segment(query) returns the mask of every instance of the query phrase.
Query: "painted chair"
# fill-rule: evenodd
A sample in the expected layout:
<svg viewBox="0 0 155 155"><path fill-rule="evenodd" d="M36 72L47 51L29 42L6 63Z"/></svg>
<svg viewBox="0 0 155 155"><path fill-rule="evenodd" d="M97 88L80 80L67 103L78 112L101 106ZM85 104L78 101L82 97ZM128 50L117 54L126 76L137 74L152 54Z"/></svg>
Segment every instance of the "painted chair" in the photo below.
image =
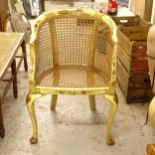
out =
<svg viewBox="0 0 155 155"><path fill-rule="evenodd" d="M27 99L27 105L33 127L33 135L30 141L33 144L38 142L38 132L36 115L35 114L34 103L37 99L46 94L52 94L51 107L51 111L56 108L57 99L59 94L64 94L77 95L81 94L89 96L90 107L92 111L96 111L95 102L95 95L102 95L108 100L110 104L109 119L107 124L106 135L107 144L114 144L111 134L112 123L114 118L118 103L116 92L116 68L117 46L117 38L116 34L117 28L112 19L106 15L101 14L86 10L60 10L62 11L48 12L43 14L37 18L32 35L30 43L31 67L30 75L29 92Z"/></svg>
<svg viewBox="0 0 155 155"><path fill-rule="evenodd" d="M149 30L147 40L147 50L148 62L150 77L151 82L152 86L153 94L155 94L155 45L154 47L155 41L155 25L153 25ZM154 96L149 106L149 119L152 123L152 124L155 128L155 98Z"/></svg>

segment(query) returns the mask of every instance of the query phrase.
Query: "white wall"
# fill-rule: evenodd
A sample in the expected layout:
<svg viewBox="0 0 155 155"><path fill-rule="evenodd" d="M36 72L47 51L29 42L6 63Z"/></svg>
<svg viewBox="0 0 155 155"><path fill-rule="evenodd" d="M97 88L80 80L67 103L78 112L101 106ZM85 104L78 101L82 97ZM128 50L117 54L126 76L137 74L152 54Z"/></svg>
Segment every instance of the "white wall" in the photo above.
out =
<svg viewBox="0 0 155 155"><path fill-rule="evenodd" d="M145 4L145 0L129 0L129 8L134 14L138 14L139 15L143 18L144 16Z"/></svg>

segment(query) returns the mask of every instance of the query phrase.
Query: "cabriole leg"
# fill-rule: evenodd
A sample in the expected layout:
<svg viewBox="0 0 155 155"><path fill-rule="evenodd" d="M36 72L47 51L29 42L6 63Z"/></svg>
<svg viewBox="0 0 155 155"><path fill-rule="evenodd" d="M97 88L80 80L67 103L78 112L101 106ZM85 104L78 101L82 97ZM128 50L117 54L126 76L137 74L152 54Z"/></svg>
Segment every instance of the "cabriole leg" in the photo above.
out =
<svg viewBox="0 0 155 155"><path fill-rule="evenodd" d="M38 129L36 116L35 111L34 104L35 100L39 98L41 95L33 94L29 94L27 97L27 106L31 120L33 128L33 135L30 139L30 143L33 144L37 143L38 141Z"/></svg>
<svg viewBox="0 0 155 155"><path fill-rule="evenodd" d="M113 121L114 119L118 104L118 100L117 95L112 96L114 95L104 95L105 98L111 103L110 106L109 117L107 125L106 134L106 141L108 145L113 145L115 143L113 139L112 138L111 132L112 126Z"/></svg>
<svg viewBox="0 0 155 155"><path fill-rule="evenodd" d="M59 95L52 95L50 108L53 112L54 111L56 107L58 96Z"/></svg>
<svg viewBox="0 0 155 155"><path fill-rule="evenodd" d="M93 95L89 95L89 100L90 108L92 111L96 111L95 96Z"/></svg>

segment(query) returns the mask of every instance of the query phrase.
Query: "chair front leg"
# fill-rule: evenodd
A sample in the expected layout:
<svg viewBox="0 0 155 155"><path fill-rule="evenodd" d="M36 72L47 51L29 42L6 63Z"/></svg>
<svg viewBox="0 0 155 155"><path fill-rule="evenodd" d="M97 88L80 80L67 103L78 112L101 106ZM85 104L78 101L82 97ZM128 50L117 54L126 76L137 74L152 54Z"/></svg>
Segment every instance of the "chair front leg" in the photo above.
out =
<svg viewBox="0 0 155 155"><path fill-rule="evenodd" d="M51 101L50 109L53 111L54 111L56 107L58 96L59 95L52 95L51 98L52 96Z"/></svg>
<svg viewBox="0 0 155 155"><path fill-rule="evenodd" d="M89 95L89 100L90 108L92 111L96 111L95 96L93 95Z"/></svg>
<svg viewBox="0 0 155 155"><path fill-rule="evenodd" d="M113 145L115 143L111 135L112 124L114 119L118 104L118 98L116 94L114 95L104 95L105 98L111 103L110 106L109 119L108 120L106 132L106 141L108 145Z"/></svg>
<svg viewBox="0 0 155 155"><path fill-rule="evenodd" d="M36 116L35 111L34 104L35 100L39 98L40 96L41 98L41 95L33 94L28 94L27 98L26 102L27 100L27 106L31 120L33 128L33 135L30 139L30 143L33 144L37 143L38 141L38 128Z"/></svg>

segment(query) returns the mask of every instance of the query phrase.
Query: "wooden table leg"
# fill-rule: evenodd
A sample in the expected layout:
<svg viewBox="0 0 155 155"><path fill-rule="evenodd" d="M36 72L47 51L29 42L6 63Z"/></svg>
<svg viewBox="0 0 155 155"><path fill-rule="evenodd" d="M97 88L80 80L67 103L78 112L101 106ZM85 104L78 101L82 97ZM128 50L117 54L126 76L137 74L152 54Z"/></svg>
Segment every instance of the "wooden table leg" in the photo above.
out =
<svg viewBox="0 0 155 155"><path fill-rule="evenodd" d="M18 96L17 82L17 74L16 67L16 63L15 59L14 59L11 65L12 76L14 76L13 85L13 90L14 98L17 98Z"/></svg>
<svg viewBox="0 0 155 155"><path fill-rule="evenodd" d="M2 108L2 104L1 95L0 97L0 136L2 139L5 135L5 131L3 123Z"/></svg>
<svg viewBox="0 0 155 155"><path fill-rule="evenodd" d="M26 45L25 41L23 41L21 47L22 45L22 49L24 60L24 65L25 71L28 71L27 56L26 49Z"/></svg>
<svg viewBox="0 0 155 155"><path fill-rule="evenodd" d="M45 0L41 0L42 11L45 11Z"/></svg>

